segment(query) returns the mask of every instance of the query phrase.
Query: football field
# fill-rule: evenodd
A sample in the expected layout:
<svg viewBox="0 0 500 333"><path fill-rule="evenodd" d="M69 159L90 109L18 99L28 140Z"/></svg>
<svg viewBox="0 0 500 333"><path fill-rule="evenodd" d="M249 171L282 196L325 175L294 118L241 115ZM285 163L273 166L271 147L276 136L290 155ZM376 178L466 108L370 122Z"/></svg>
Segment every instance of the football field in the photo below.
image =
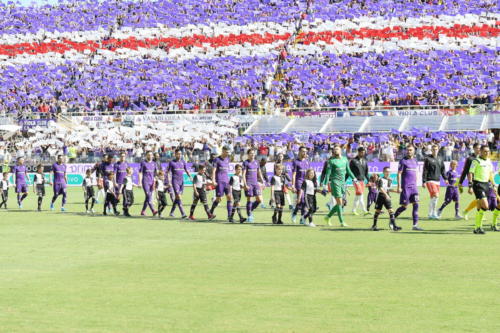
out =
<svg viewBox="0 0 500 333"><path fill-rule="evenodd" d="M486 235L472 235L473 211L468 221L455 221L453 203L446 208L441 221L427 221L428 195L422 192L420 210L422 232L411 231L411 208L397 221L404 229L397 233L388 231L387 213L381 216L378 225L386 230L370 232L372 217L350 215L351 195L346 218L349 228L340 228L336 219L333 227L323 226L322 218L326 211L324 198L319 195L320 211L315 218L317 229L291 224L277 226L270 223L272 210L258 208L254 224L226 224L225 201L217 209L217 220L210 222L189 222L170 219L85 216L81 188L69 190L68 212L34 212L36 198L31 192L21 211L15 207L15 194L11 191L8 211L0 210L0 332L500 332L500 292L500 233L488 232L492 214L487 212ZM136 189L136 204L130 213L138 216L143 195ZM185 196L185 208L189 209L192 194L189 188ZM473 198L465 193L462 197L462 209ZM204 216L203 208L198 205L196 216ZM283 218L290 224L290 212L286 210ZM44 205L47 210L50 197L46 197ZM102 212L102 205L96 205L97 212ZM398 202L393 194L393 205Z"/></svg>

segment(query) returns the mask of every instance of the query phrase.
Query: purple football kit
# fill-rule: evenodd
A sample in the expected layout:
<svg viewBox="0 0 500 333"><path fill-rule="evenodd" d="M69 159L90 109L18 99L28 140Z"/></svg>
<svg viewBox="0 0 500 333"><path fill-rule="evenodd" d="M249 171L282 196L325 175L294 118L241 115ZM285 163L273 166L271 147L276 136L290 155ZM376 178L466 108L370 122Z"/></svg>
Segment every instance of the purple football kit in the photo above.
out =
<svg viewBox="0 0 500 333"><path fill-rule="evenodd" d="M259 164L257 160L249 161L251 160L246 160L243 164L243 169L246 173L246 185L248 186L248 190L244 190L247 197L251 197L260 196L261 194L260 186L258 182L258 176Z"/></svg>
<svg viewBox="0 0 500 333"><path fill-rule="evenodd" d="M65 164L61 164L55 163L52 165L53 179L53 185L54 195L64 195L66 191L67 184L66 183L66 170L67 168Z"/></svg>
<svg viewBox="0 0 500 333"><path fill-rule="evenodd" d="M418 214L419 200L417 181L418 163L416 159L412 158L404 157L399 163L398 171L402 172L401 173L401 182L400 187L401 191L400 198L400 206L395 212L394 216L397 217L406 210L406 205L412 202L413 206L412 213L413 225L415 229L417 227L419 218Z"/></svg>
<svg viewBox="0 0 500 333"><path fill-rule="evenodd" d="M298 159L294 160L292 164L292 177L295 172L295 190L297 191L297 195L299 195L301 188L306 176L307 170L309 169L310 165L309 161L304 158L303 160ZM305 214L305 197L301 197L297 199L299 199L299 203L295 205L294 209L292 213L292 219L297 215L299 208L301 212L301 216Z"/></svg>
<svg viewBox="0 0 500 333"><path fill-rule="evenodd" d="M12 174L13 172L15 176L16 192L17 193L27 193L28 189L26 181L27 174L27 170L25 165L16 165L12 170Z"/></svg>
<svg viewBox="0 0 500 333"><path fill-rule="evenodd" d="M186 162L181 159L179 160L173 160L169 162L168 170L171 175L172 188L175 195L182 195L184 188L184 173L187 168Z"/></svg>
<svg viewBox="0 0 500 333"><path fill-rule="evenodd" d="M404 157L399 163L398 171L402 171L401 178L401 187L400 204L416 203L419 201L418 192L417 181L418 163L416 159L411 159Z"/></svg>
<svg viewBox="0 0 500 333"><path fill-rule="evenodd" d="M216 189L216 196L219 197L230 194L229 175L228 176L229 166L229 157L223 158L219 156L214 161L214 166L216 170L215 179L217 184Z"/></svg>
<svg viewBox="0 0 500 333"><path fill-rule="evenodd" d="M455 170L448 170L445 175L445 180L449 181L448 182L448 183L445 196L445 201L458 201L459 199L459 192L458 187L455 186L456 183L459 176L457 171Z"/></svg>
<svg viewBox="0 0 500 333"><path fill-rule="evenodd" d="M310 162L305 159L301 160L297 159L293 161L292 166L292 173L295 172L295 188L298 192L301 189L303 181L305 180L307 170L310 168Z"/></svg>
<svg viewBox="0 0 500 333"><path fill-rule="evenodd" d="M127 176L127 169L129 166L127 162L118 162L114 164L114 169L116 180L117 187L118 186L124 184L124 182Z"/></svg>
<svg viewBox="0 0 500 333"><path fill-rule="evenodd" d="M115 170L114 168L114 164L113 163L105 162L101 162L99 166L99 172L101 177L103 178L107 178L109 174Z"/></svg>
<svg viewBox="0 0 500 333"><path fill-rule="evenodd" d="M145 200L143 205L142 212L144 212L148 206L154 214L155 210L153 204L153 194L155 178L157 171L157 167L154 161L149 162L143 161L141 163L139 171L142 175L142 185L145 195Z"/></svg>
<svg viewBox="0 0 500 333"><path fill-rule="evenodd" d="M183 192L184 186L184 172L188 169L185 161L181 159L178 160L174 160L170 161L168 167L167 171L171 176L171 185L173 192L175 195L174 201L170 212L170 216L172 216L177 206L178 206L180 211L183 218L186 217L181 198L177 199L177 196L181 196Z"/></svg>

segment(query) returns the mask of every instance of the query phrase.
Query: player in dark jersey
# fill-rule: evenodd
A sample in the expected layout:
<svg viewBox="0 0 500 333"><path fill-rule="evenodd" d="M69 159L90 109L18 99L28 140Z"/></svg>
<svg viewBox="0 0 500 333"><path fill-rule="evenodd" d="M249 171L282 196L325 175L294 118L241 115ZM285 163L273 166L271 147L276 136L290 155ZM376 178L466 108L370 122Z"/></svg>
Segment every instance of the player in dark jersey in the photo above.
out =
<svg viewBox="0 0 500 333"><path fill-rule="evenodd" d="M365 179L369 183L369 175L368 164L365 155L366 155L366 151L364 147L359 147L357 150L357 156L349 162L349 166L357 181L354 186L355 188L355 195L353 207L352 212L354 215L358 215L357 208L360 208L365 214L368 212L365 207L364 202Z"/></svg>
<svg viewBox="0 0 500 333"><path fill-rule="evenodd" d="M435 144L431 147L432 154L426 157L424 161L423 171L422 176L422 186L427 189L430 195L429 208L429 213L428 215L429 219L438 219L439 215L437 209L437 204L440 191L440 178L445 179L445 170L444 163L441 157L438 156L439 150L439 146Z"/></svg>

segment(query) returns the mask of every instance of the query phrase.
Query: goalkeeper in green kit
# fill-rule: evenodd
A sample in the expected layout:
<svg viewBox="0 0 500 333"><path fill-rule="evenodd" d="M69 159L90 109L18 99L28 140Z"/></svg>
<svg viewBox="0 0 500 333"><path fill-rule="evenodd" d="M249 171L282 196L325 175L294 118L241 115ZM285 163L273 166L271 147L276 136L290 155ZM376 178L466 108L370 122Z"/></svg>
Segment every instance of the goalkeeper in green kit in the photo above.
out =
<svg viewBox="0 0 500 333"><path fill-rule="evenodd" d="M333 150L333 156L328 161L326 165L326 173L322 180L322 184L325 185L330 182L331 195L335 198L336 204L324 218L326 224L331 225L331 217L337 213L339 218L340 224L342 227L346 227L343 216L342 200L345 190L346 174L355 182L357 181L349 167L349 160L341 154L341 147L337 145Z"/></svg>

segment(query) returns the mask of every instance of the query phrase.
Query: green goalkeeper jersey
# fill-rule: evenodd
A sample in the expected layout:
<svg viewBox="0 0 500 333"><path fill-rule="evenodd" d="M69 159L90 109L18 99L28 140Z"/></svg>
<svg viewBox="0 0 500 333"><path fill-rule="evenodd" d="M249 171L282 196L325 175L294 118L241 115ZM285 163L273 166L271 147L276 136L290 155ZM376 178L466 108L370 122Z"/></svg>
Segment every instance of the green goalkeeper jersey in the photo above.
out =
<svg viewBox="0 0 500 333"><path fill-rule="evenodd" d="M347 158L342 156L343 157L329 159L326 168L327 168L325 177L323 179L323 184L327 184L328 181L338 183L344 183L346 179L347 174L351 179L355 178L349 166L349 162Z"/></svg>

